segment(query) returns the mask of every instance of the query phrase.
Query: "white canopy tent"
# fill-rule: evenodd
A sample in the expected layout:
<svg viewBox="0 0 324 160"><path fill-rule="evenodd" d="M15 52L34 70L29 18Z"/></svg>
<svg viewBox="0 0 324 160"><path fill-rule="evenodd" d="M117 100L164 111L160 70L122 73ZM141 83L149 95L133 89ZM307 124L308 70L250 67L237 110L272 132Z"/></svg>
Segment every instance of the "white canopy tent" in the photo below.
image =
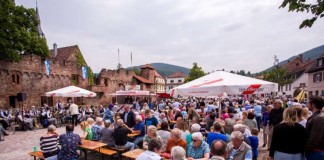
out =
<svg viewBox="0 0 324 160"><path fill-rule="evenodd" d="M52 91L48 92L45 93L47 97L96 97L96 93L90 91L74 86L70 86L66 87Z"/></svg>
<svg viewBox="0 0 324 160"><path fill-rule="evenodd" d="M214 72L202 77L177 87L171 90L171 96L178 97L178 95L185 96L205 97L210 96L218 96L225 93L234 95L243 94L260 94L264 93L277 92L278 84L249 77L238 75L223 71L216 71Z"/></svg>

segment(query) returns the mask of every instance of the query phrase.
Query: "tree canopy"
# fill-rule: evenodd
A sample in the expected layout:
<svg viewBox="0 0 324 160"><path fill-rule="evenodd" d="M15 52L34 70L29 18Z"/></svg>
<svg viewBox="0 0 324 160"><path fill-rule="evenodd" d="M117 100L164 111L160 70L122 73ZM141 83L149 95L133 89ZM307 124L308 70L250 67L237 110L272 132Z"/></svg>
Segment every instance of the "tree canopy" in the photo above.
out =
<svg viewBox="0 0 324 160"><path fill-rule="evenodd" d="M265 71L263 75L265 80L273 82L278 83L279 86L285 86L283 85L291 83L291 79L289 77L287 69L284 68L280 66L277 67L271 70L267 71Z"/></svg>
<svg viewBox="0 0 324 160"><path fill-rule="evenodd" d="M21 6L16 6L13 0L2 0L0 3L0 60L11 61L18 61L21 59L21 55L26 54L31 54L40 55L44 59L49 56L49 51L48 47L46 43L46 39L38 36L38 32L37 27L39 23L37 19L36 13L34 9L28 9Z"/></svg>
<svg viewBox="0 0 324 160"><path fill-rule="evenodd" d="M308 0L306 3L306 0L284 0L280 6L280 8L283 8L288 7L288 11L295 12L305 12L310 13L314 16L312 18L304 20L300 25L299 28L301 28L312 27L312 26L317 19L320 18L324 17L324 1L322 0L311 1L314 3L310 3Z"/></svg>
<svg viewBox="0 0 324 160"><path fill-rule="evenodd" d="M198 66L197 63L194 62L193 65L192 69L190 70L189 74L185 79L185 83L188 82L189 82L196 79L201 77L205 75L205 74L201 67Z"/></svg>

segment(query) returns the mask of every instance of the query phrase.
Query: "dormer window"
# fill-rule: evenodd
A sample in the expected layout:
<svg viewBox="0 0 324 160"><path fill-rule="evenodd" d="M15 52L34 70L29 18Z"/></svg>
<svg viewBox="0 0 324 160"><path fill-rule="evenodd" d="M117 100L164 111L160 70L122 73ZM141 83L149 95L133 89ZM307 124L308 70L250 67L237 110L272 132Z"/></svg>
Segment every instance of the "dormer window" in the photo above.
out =
<svg viewBox="0 0 324 160"><path fill-rule="evenodd" d="M318 67L322 66L323 64L323 59L319 59L318 62Z"/></svg>

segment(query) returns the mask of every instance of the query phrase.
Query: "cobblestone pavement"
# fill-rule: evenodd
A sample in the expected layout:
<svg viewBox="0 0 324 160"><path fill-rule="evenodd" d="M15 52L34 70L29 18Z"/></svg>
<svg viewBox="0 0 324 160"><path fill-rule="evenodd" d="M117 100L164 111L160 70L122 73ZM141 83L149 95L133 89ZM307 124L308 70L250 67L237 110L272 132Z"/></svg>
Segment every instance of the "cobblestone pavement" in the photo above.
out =
<svg viewBox="0 0 324 160"><path fill-rule="evenodd" d="M13 136L13 130L6 131L11 135L5 137L5 141L0 141L0 160L32 160L33 158L27 154L32 151L33 151L33 147L36 146L39 151L39 140L42 135L46 134L47 129L36 129L38 130L30 131L17 131ZM259 147L259 158L258 159L262 160L266 160L268 154L267 147L263 148ZM57 133L60 134L64 134L65 132L65 127L60 127L58 128L57 129ZM259 146L261 146L263 144L262 131L261 131L259 135ZM82 132L79 125L75 129L74 133L80 134L80 136ZM88 159L91 160L99 159L97 155L90 155ZM82 159L84 158L79 158Z"/></svg>

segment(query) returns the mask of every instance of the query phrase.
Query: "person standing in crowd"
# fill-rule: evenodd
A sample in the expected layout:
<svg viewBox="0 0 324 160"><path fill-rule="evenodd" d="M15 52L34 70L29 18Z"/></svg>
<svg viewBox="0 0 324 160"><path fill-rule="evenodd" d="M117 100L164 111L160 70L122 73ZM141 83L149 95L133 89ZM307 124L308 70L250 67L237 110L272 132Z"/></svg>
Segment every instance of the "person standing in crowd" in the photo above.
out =
<svg viewBox="0 0 324 160"><path fill-rule="evenodd" d="M102 134L101 130L102 132L103 119L101 117L97 117L96 120L96 121L95 125L91 128L93 135L92 140L97 141L99 141L101 138Z"/></svg>
<svg viewBox="0 0 324 160"><path fill-rule="evenodd" d="M187 149L188 156L188 160L200 159L201 160L208 160L210 156L210 149L208 144L204 141L204 137L203 137L202 133L198 132L196 132L192 134L192 141L189 145Z"/></svg>
<svg viewBox="0 0 324 160"><path fill-rule="evenodd" d="M284 110L282 123L277 124L273 129L273 132L269 156L272 158L280 160L282 159L285 160L303 160L304 158L303 154L304 150L304 148L307 138L307 132L305 128L297 122L297 113L291 107Z"/></svg>
<svg viewBox="0 0 324 160"><path fill-rule="evenodd" d="M121 117L124 121L125 124L130 128L131 128L136 124L135 120L135 116L134 112L130 110L130 106L128 105L127 104L124 108L125 111L124 112L121 116Z"/></svg>
<svg viewBox="0 0 324 160"><path fill-rule="evenodd" d="M135 146L134 147L134 143L128 142L128 134L132 133L133 131L126 125L124 123L122 119L118 119L117 122L118 127L114 129L114 134L113 134L115 142L115 147L118 148L128 149L133 150Z"/></svg>
<svg viewBox="0 0 324 160"><path fill-rule="evenodd" d="M254 129L251 129L252 136L250 136L248 137L250 141L250 145L252 149L253 156L253 160L257 160L258 156L258 152L259 154L258 149L259 143L258 134L259 132L257 128L252 128Z"/></svg>
<svg viewBox="0 0 324 160"><path fill-rule="evenodd" d="M59 152L60 151L58 146L59 136L55 131L56 131L56 127L53 125L51 125L48 127L47 134L41 137L40 140L40 148L42 151L45 159L48 160L56 160Z"/></svg>
<svg viewBox="0 0 324 160"><path fill-rule="evenodd" d="M251 148L248 144L243 141L244 139L244 135L239 131L233 131L231 135L231 141L227 146L227 155L226 159L233 160L252 160L252 152Z"/></svg>
<svg viewBox="0 0 324 160"><path fill-rule="evenodd" d="M251 131L253 128L257 128L257 123L254 118L255 118L255 117L254 113L250 112L248 112L247 118L244 122L244 125L248 126L250 129Z"/></svg>
<svg viewBox="0 0 324 160"><path fill-rule="evenodd" d="M210 148L212 157L211 156L210 160L225 160L225 159L227 155L226 149L227 147L227 143L221 140L214 140L216 141L212 141L214 142L212 143Z"/></svg>
<svg viewBox="0 0 324 160"><path fill-rule="evenodd" d="M77 118L78 120L79 109L78 105L75 104L74 101L71 100L70 102L71 102L69 110L72 117L72 124L76 126L77 126L78 122Z"/></svg>
<svg viewBox="0 0 324 160"><path fill-rule="evenodd" d="M114 115L112 113L112 108L114 107L113 104L109 104L108 108L104 111L104 121L109 120L110 120L111 123L115 122L114 121L113 117Z"/></svg>
<svg viewBox="0 0 324 160"><path fill-rule="evenodd" d="M113 134L114 130L113 125L112 126L110 120L106 120L104 123L105 127L102 129L101 134L102 134L101 139L102 142L107 144L108 147L114 147L115 145Z"/></svg>
<svg viewBox="0 0 324 160"><path fill-rule="evenodd" d="M162 141L158 139L153 139L149 141L148 146L148 150L147 150L139 155L136 159L137 160L160 160L162 159L160 155L162 153L162 149L163 145Z"/></svg>
<svg viewBox="0 0 324 160"><path fill-rule="evenodd" d="M263 135L263 143L262 147L266 147L267 143L269 147L270 142L268 142L269 129L269 125L268 123L269 119L269 115L272 109L272 105L268 105L267 107L266 105L266 109L265 112L262 113L262 119Z"/></svg>
<svg viewBox="0 0 324 160"><path fill-rule="evenodd" d="M324 113L322 109L324 105L324 99L316 96L317 97L310 97L308 103L308 110L313 112L312 116L308 118L306 125L306 128L308 132L308 138L305 149L306 149L306 156L307 160L315 160L324 159Z"/></svg>
<svg viewBox="0 0 324 160"><path fill-rule="evenodd" d="M79 135L73 133L74 129L74 128L73 124L68 124L66 127L66 134L63 134L59 136L59 144L61 145L61 149L57 157L58 157L58 160L78 160L79 155L77 151L79 145L83 144Z"/></svg>
<svg viewBox="0 0 324 160"><path fill-rule="evenodd" d="M256 104L253 109L255 116L255 118L259 132L260 132L261 124L262 114L262 110L261 103L260 101L256 101Z"/></svg>
<svg viewBox="0 0 324 160"><path fill-rule="evenodd" d="M194 105L193 107L193 103L192 105L191 103L188 109L188 119L191 120L194 118L192 117L200 117L200 116L196 110Z"/></svg>
<svg viewBox="0 0 324 160"><path fill-rule="evenodd" d="M270 146L268 143L268 149L270 149L272 140L272 137L273 127L280 123L283 119L283 114L284 110L283 107L283 103L280 99L276 99L274 102L274 108L270 111L269 118L269 126L268 141L270 142Z"/></svg>

